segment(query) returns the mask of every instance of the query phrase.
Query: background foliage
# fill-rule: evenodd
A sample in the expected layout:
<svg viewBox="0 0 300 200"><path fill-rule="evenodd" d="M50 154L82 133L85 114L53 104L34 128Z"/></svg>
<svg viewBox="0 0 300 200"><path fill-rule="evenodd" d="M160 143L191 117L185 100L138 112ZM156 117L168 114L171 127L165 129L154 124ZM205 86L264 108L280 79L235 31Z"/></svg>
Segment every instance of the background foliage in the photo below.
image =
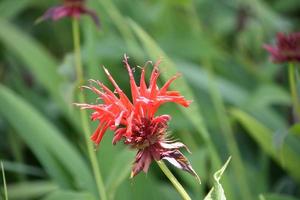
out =
<svg viewBox="0 0 300 200"><path fill-rule="evenodd" d="M300 124L294 124L291 109L291 100L288 86L286 65L273 65L268 59L267 53L262 49L262 44L272 42L277 31L289 32L298 30L300 5L299 0L223 0L133 0L129 1L115 0L88 0L89 7L96 10L101 19L101 29L97 29L88 17L82 17L81 23L84 69L86 79L98 79L107 84L101 65L105 65L124 90L129 91L128 76L121 62L123 53L129 54L132 66L143 65L146 60L157 60L160 56L163 61L161 68L163 81L178 71L184 75L173 86L194 102L191 108L183 111L174 105L164 106L159 112L173 115L170 127L176 138L180 138L192 151L192 155L186 155L203 181L201 185L187 173L171 168L193 199L203 199L213 184L220 179L213 176L231 154L232 159L221 179L227 199L293 200L300 196L299 186L300 180ZM5 168L9 199L97 199L95 183L88 159L77 110L72 104L75 94L80 92L75 83L71 26L70 20L66 19L54 23L49 21L34 25L35 20L49 7L59 2L52 0L37 1L33 0L0 0L0 7L0 144L0 156ZM152 164L148 174L141 174L130 181L129 174L134 152L127 149L121 144L111 146L112 133L108 132L105 136L97 152L97 156L109 199L179 199L179 196L156 165ZM95 95L85 93L90 102L94 102ZM135 72L138 77L139 71L137 67Z"/></svg>

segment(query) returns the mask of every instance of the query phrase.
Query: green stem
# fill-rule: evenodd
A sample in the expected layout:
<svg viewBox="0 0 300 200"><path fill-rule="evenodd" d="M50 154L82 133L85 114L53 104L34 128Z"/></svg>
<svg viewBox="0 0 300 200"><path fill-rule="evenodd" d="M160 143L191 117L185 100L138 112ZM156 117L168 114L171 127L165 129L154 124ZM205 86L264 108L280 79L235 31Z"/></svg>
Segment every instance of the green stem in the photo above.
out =
<svg viewBox="0 0 300 200"><path fill-rule="evenodd" d="M77 19L75 17L72 21L72 27L73 37L73 41L75 57L75 62L76 72L78 84L82 84L84 75L83 77L82 62L81 55L80 38L80 34L79 23Z"/></svg>
<svg viewBox="0 0 300 200"><path fill-rule="evenodd" d="M3 180L4 190L4 194L5 200L8 200L8 195L6 181L4 169L2 161L1 163L1 167Z"/></svg>
<svg viewBox="0 0 300 200"><path fill-rule="evenodd" d="M176 189L180 194L182 198L182 199L187 200L191 200L191 199L188 194L183 187L178 181L176 178L164 163L163 161L157 161L157 163L160 168L168 178Z"/></svg>
<svg viewBox="0 0 300 200"><path fill-rule="evenodd" d="M90 141L89 136L91 132L90 130L88 118L87 114L85 110L81 110L80 113L83 130L83 131L88 152L90 161L92 166L93 173L95 177L96 184L99 195L99 196L102 200L106 200L107 198L105 188L100 170L100 169L96 155L93 145ZM74 42L75 61L77 77L78 84L80 85L82 84L84 79L83 77L83 73L81 57L80 38L80 32L78 20L74 18L72 21L73 38ZM81 92L79 95L79 100L81 103L85 102L85 97Z"/></svg>
<svg viewBox="0 0 300 200"><path fill-rule="evenodd" d="M296 77L295 70L295 65L293 63L289 63L289 77L290 87L292 98L293 104L295 111L296 117L297 115L297 120L300 120L300 107L299 103L300 103L299 97L297 93L297 89L295 75Z"/></svg>
<svg viewBox="0 0 300 200"><path fill-rule="evenodd" d="M251 192L248 185L247 180L245 167L243 164L240 153L238 147L238 146L234 137L234 133L231 126L230 121L226 113L226 109L221 95L217 87L212 67L210 65L206 65L208 66L209 80L210 84L210 94L212 98L213 104L215 108L220 126L222 131L225 135L225 137L226 143L230 153L234 159L232 159L234 171L239 186L241 190L241 197L246 200L251 200L252 198Z"/></svg>

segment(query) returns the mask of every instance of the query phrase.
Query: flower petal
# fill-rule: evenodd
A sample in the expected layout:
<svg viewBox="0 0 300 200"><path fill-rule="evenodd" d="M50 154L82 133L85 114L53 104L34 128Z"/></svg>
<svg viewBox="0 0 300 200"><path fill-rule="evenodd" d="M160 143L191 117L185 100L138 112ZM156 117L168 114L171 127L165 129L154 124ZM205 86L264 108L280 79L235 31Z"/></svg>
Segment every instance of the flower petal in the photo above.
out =
<svg viewBox="0 0 300 200"><path fill-rule="evenodd" d="M90 16L98 28L102 25L101 24L99 18L96 13L95 11L85 8L83 9L84 11L84 13Z"/></svg>
<svg viewBox="0 0 300 200"><path fill-rule="evenodd" d="M124 56L123 64L124 63L126 67L129 74L130 81L131 91L132 95L133 103L135 103L136 99L140 96L138 88L134 79L134 78L131 67L130 66L128 62L128 58L126 54Z"/></svg>
<svg viewBox="0 0 300 200"><path fill-rule="evenodd" d="M131 177L132 178L136 175L141 171L145 171L143 172L147 173L149 167L152 161L153 160L151 155L147 148L146 150L141 150L137 153L135 161L133 165L133 166L130 178Z"/></svg>
<svg viewBox="0 0 300 200"><path fill-rule="evenodd" d="M163 142L161 142L159 143L161 147L164 147L162 148L171 150L175 149L184 148L190 153L192 152L187 148L187 146L180 142L169 143Z"/></svg>
<svg viewBox="0 0 300 200"><path fill-rule="evenodd" d="M188 172L194 176L200 183L200 179L199 177L192 167L190 163L186 158L180 151L176 150L172 151L165 152L163 156L162 155L162 159L166 160L173 165L178 168Z"/></svg>

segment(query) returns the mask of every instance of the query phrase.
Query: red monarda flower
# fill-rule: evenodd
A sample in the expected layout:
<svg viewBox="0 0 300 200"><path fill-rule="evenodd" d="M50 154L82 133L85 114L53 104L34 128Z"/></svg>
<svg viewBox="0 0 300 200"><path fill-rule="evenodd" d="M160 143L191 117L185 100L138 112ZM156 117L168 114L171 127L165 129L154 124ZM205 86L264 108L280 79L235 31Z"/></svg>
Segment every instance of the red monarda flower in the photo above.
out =
<svg viewBox="0 0 300 200"><path fill-rule="evenodd" d="M90 109L94 111L91 115L91 119L100 121L98 127L91 137L92 141L98 146L104 134L109 127L114 133L113 144L123 139L124 143L134 149L138 150L132 170L131 178L141 171L147 172L150 165L153 160L157 160L165 159L175 166L188 172L198 177L189 162L178 149L183 147L187 149L185 145L180 142L174 142L167 137L168 121L172 118L168 115L155 115L159 107L163 104L168 102L172 102L188 107L191 102L187 100L177 91L169 91L169 85L180 75L175 75L160 88L156 85L160 73L158 68L159 62L154 65L148 87L145 81L145 67L141 69L141 77L139 87L135 82L132 70L125 55L123 62L129 73L132 101L125 95L108 71L104 68L105 73L107 74L108 78L115 88L114 93L99 81L91 80L91 86L82 86L97 94L102 101L100 104L93 105L91 104L75 104L83 109ZM94 87L95 84L101 89Z"/></svg>
<svg viewBox="0 0 300 200"><path fill-rule="evenodd" d="M262 46L271 54L271 59L275 62L280 63L293 61L300 62L300 32L296 32L298 33L294 33L288 34L286 35L282 33L278 33L277 36L276 46L266 45Z"/></svg>
<svg viewBox="0 0 300 200"><path fill-rule="evenodd" d="M85 5L85 0L63 0L63 5L59 6L51 7L53 8L48 9L45 13L41 18L41 20L51 19L56 21L64 17L79 18L82 14L86 14L90 16L94 20L95 24L99 26L100 23L98 18L95 12L86 8Z"/></svg>

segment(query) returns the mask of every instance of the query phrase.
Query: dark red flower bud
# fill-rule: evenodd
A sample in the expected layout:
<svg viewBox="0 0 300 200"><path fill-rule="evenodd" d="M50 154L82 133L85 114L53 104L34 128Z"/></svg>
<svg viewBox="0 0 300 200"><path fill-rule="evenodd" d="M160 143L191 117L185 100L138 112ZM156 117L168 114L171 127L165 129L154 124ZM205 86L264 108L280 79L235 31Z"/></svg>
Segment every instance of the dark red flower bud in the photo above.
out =
<svg viewBox="0 0 300 200"><path fill-rule="evenodd" d="M279 33L277 35L277 39L276 44L275 46L267 45L262 46L271 54L271 58L273 62L279 63L288 62L300 62L300 31L296 33L287 34Z"/></svg>
<svg viewBox="0 0 300 200"><path fill-rule="evenodd" d="M95 12L85 7L85 0L64 0L63 3L64 4L60 6L56 6L48 9L45 13L38 21L41 20L51 19L55 21L65 17L78 18L80 18L81 15L85 14L90 16L98 27L100 24L99 18L97 16Z"/></svg>
<svg viewBox="0 0 300 200"><path fill-rule="evenodd" d="M92 141L98 146L104 134L109 127L114 133L113 144L123 139L124 143L134 149L138 150L132 170L131 178L141 171L147 172L150 165L153 160L157 161L164 159L168 161L175 166L188 172L198 177L196 173L188 161L179 150L181 148L188 148L180 142L175 142L169 139L167 135L168 123L171 118L169 115L162 115L156 116L155 113L161 105L168 102L173 102L188 107L191 102L187 100L177 91L169 91L169 86L179 75L175 75L160 88L158 87L157 82L159 76L158 61L154 66L148 87L145 80L145 68L142 69L139 87L135 82L132 70L128 62L128 58L126 54L123 61L129 73L132 98L132 101L125 95L108 71L104 68L105 73L107 74L108 78L115 88L114 93L99 81L90 80L92 86L83 86L97 94L102 101L102 103L96 105L88 104L75 104L83 109L90 109L94 111L91 115L91 119L100 121L98 127L91 137ZM92 85L95 84L102 89L99 89Z"/></svg>

